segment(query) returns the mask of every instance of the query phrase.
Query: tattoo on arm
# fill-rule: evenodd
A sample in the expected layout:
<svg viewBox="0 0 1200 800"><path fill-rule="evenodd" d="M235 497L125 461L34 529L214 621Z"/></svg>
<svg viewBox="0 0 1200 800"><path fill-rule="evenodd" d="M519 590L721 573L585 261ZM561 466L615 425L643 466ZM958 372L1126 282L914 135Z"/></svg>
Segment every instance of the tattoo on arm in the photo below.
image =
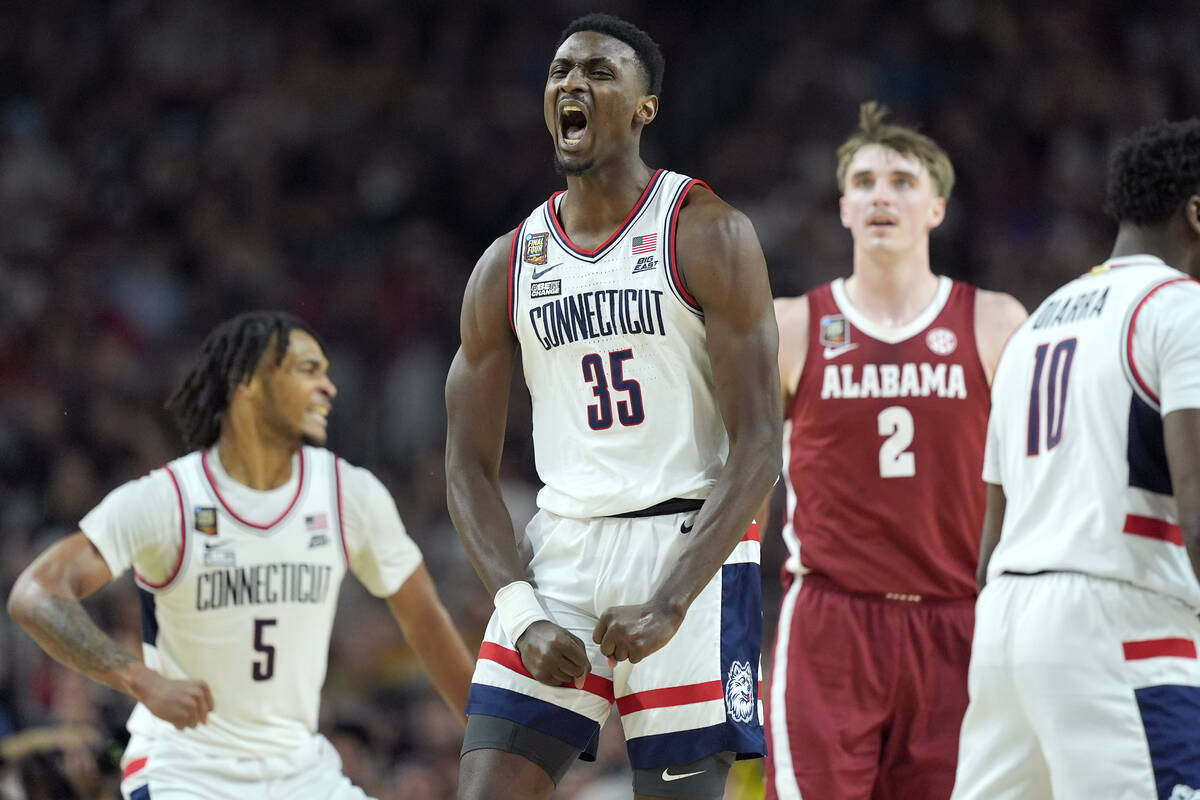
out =
<svg viewBox="0 0 1200 800"><path fill-rule="evenodd" d="M125 687L116 685L116 673L139 660L118 644L98 627L76 599L45 594L34 606L29 632L54 658L93 679L123 691Z"/></svg>

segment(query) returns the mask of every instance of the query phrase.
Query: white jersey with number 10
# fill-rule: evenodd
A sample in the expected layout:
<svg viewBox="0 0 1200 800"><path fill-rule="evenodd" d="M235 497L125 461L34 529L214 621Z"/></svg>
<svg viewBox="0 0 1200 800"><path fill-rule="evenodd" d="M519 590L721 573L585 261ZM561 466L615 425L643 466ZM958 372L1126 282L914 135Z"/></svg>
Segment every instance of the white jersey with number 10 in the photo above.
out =
<svg viewBox="0 0 1200 800"><path fill-rule="evenodd" d="M989 565L989 580L1004 572L1074 571L1120 581L1173 596L1200 610L1200 589L1185 551L1165 455L1162 418L1175 409L1200 407L1200 285L1152 256L1113 259L1054 292L1015 333L1003 353L995 378L984 470L985 480L1002 486L1008 499L1001 538Z"/></svg>

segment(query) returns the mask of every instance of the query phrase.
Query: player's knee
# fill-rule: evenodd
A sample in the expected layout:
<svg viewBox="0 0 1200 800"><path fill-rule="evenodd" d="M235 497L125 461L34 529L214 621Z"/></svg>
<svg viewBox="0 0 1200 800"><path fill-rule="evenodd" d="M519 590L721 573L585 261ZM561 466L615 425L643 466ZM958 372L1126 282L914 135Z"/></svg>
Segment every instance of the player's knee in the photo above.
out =
<svg viewBox="0 0 1200 800"><path fill-rule="evenodd" d="M634 791L637 796L669 798L677 798L681 800L721 800L724 796L727 776L734 760L734 752L723 751L693 762L661 768L649 768L634 770Z"/></svg>

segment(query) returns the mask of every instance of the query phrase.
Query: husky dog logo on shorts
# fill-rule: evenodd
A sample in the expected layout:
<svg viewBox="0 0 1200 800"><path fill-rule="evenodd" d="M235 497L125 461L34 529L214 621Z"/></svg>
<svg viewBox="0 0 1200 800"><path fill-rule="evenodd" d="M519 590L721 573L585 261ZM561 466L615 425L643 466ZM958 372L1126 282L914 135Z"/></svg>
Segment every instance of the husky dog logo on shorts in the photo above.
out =
<svg viewBox="0 0 1200 800"><path fill-rule="evenodd" d="M725 696L728 714L734 721L747 723L753 720L755 708L755 698L753 677L749 662L743 662L733 661L730 667L725 688Z"/></svg>
<svg viewBox="0 0 1200 800"><path fill-rule="evenodd" d="M1200 800L1200 791L1177 783L1173 788L1169 800Z"/></svg>

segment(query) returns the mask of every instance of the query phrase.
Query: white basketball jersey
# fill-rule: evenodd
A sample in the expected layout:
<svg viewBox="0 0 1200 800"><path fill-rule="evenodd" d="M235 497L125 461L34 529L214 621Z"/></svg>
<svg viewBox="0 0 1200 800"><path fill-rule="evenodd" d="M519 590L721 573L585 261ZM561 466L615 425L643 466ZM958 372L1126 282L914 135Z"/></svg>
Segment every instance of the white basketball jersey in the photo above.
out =
<svg viewBox="0 0 1200 800"><path fill-rule="evenodd" d="M325 677L328 647L340 584L347 568L341 529L338 475L333 452L305 446L299 457L300 478L295 498L278 519L264 526L240 518L217 491L203 450L191 453L165 466L179 491L183 544L175 573L158 586L136 578L143 605L143 651L146 664L171 679L206 680L212 691L215 706L206 725L180 732L139 704L129 720L130 732L251 758L266 758L299 750L310 741L317 726L319 695Z"/></svg>
<svg viewBox="0 0 1200 800"><path fill-rule="evenodd" d="M622 226L597 250L583 250L570 241L557 217L562 191L537 208L515 232L510 263L509 292L511 321L520 343L525 379L531 395L536 466L544 487L537 496L539 507L569 517L607 516L646 508L671 498L706 498L728 454L727 436L715 396L702 309L681 284L674 248L678 212L689 189L701 182L664 170L658 170Z"/></svg>
<svg viewBox="0 0 1200 800"><path fill-rule="evenodd" d="M1157 387L1147 384L1134 357L1134 328L1148 298L1165 286L1190 279L1153 257L1141 256L1112 260L1055 291L1014 334L1004 350L994 381L984 479L1003 486L1007 500L1001 539L989 565L989 579L1003 572L1074 571L1121 581L1173 596L1200 610L1200 590L1185 551L1165 455Z"/></svg>

